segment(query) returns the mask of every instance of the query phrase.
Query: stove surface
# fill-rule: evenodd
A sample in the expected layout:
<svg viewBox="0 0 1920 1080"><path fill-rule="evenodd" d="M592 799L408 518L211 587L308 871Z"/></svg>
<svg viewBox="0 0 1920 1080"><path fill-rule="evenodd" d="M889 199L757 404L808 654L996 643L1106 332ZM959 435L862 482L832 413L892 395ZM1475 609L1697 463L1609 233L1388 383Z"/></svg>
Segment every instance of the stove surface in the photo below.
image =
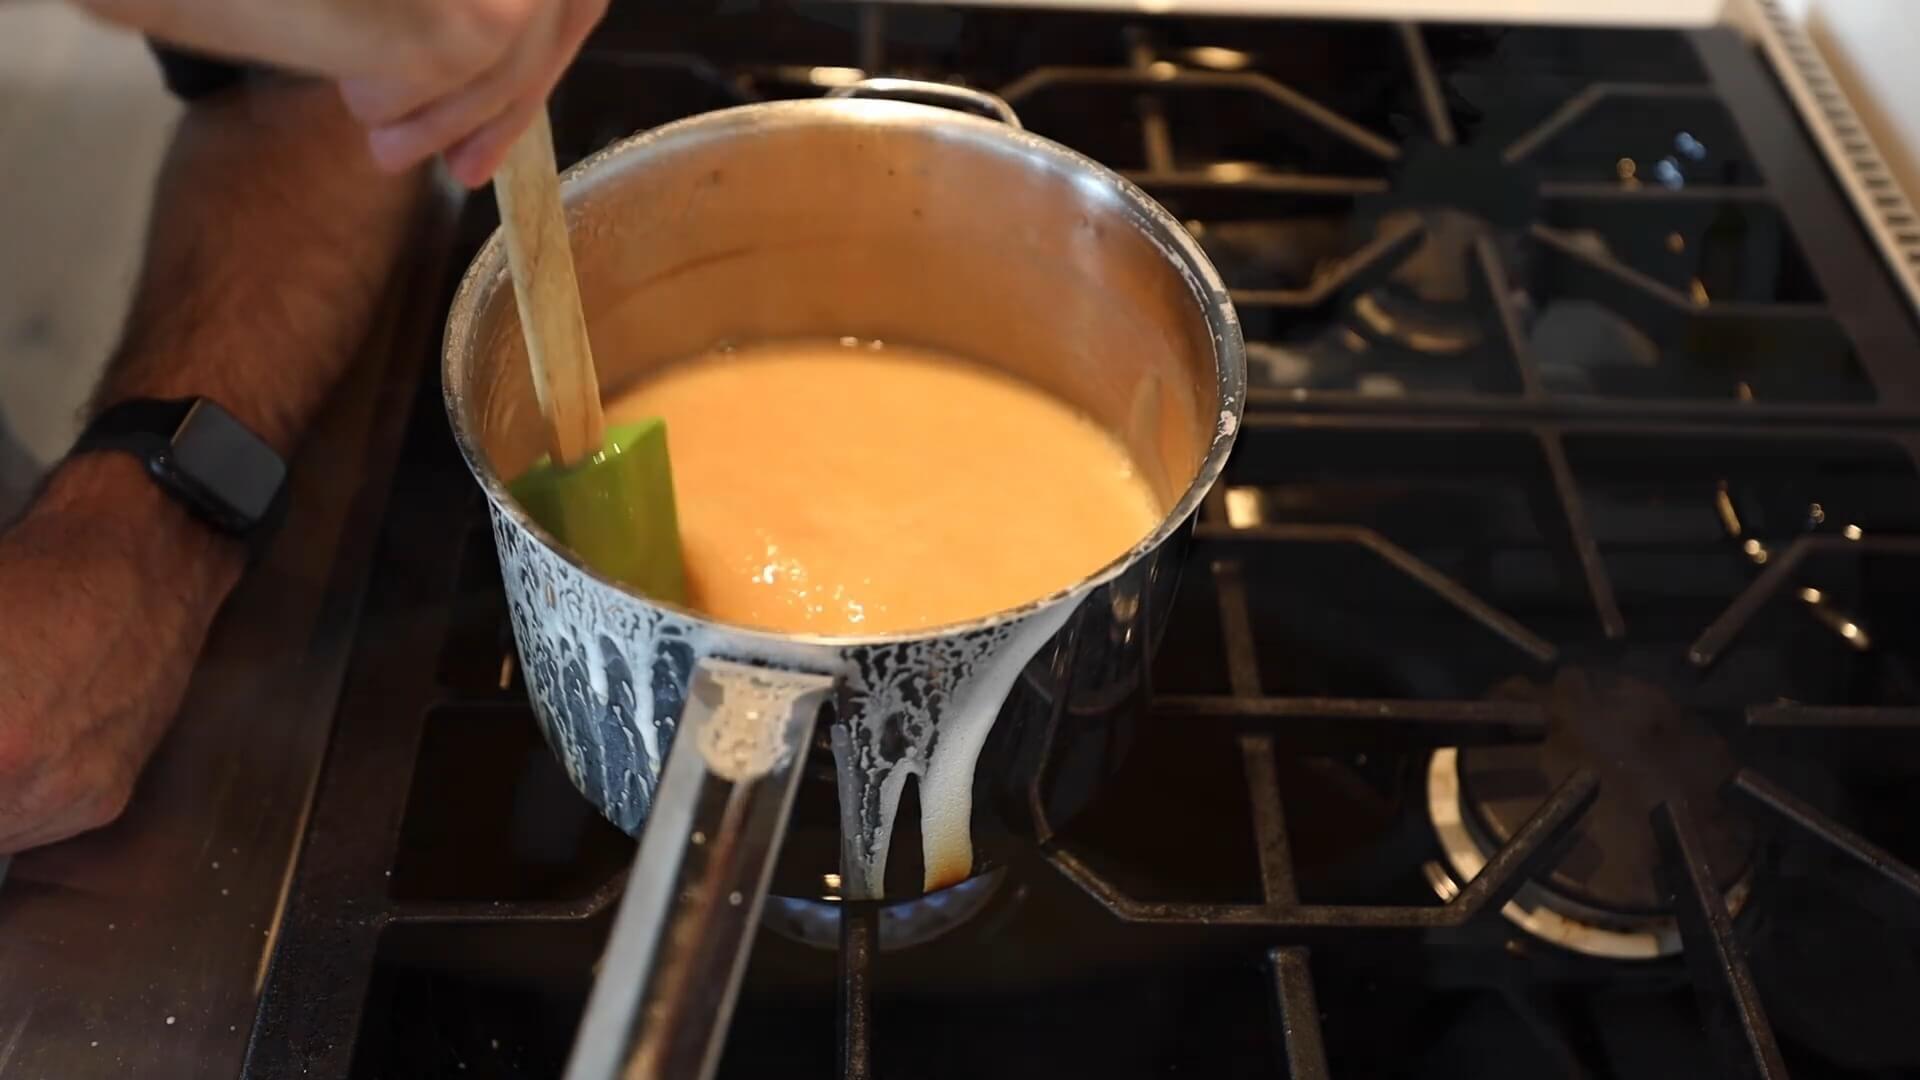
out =
<svg viewBox="0 0 1920 1080"><path fill-rule="evenodd" d="M771 899L721 1068L722 1077L1332 1076L1920 1076L1920 817L1908 808L1920 741L1920 333L1765 66L1731 33L1435 27L720 1L716 7L624 5L555 97L555 133L565 156L694 111L822 91L865 72L956 79L1003 94L1032 127L1123 170L1185 220L1227 278L1247 329L1254 387L1241 444L1207 508L1152 681L1154 716L1093 808L993 874L913 904L851 912L811 898ZM559 1075L633 846L579 800L541 742L519 682L488 529L428 381L421 388L376 579L257 1026L247 1074L414 1078ZM800 816L785 854L787 879L834 845L831 818ZM477 201L466 226L469 251L492 225Z"/></svg>

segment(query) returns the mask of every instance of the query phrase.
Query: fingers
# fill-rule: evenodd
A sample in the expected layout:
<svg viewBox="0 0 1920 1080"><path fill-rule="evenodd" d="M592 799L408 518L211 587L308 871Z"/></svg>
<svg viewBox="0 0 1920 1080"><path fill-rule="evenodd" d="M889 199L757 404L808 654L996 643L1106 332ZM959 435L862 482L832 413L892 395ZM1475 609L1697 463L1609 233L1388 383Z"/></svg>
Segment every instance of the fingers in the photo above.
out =
<svg viewBox="0 0 1920 1080"><path fill-rule="evenodd" d="M446 160L450 171L457 181L471 188L476 188L488 182L508 153L514 140L527 128L536 113L546 105L546 94L544 90L521 100L511 109L456 145L446 153Z"/></svg>
<svg viewBox="0 0 1920 1080"><path fill-rule="evenodd" d="M483 184L504 157L507 149L544 101L589 32L605 12L606 0L562 0L544 4L500 60L478 77L448 93L433 95L422 81L409 78L394 80L358 79L341 82L340 93L350 112L369 129L369 149L377 165L389 171L407 170L436 153L445 153L455 178L471 187Z"/></svg>
<svg viewBox="0 0 1920 1080"><path fill-rule="evenodd" d="M394 172L402 171L453 145L501 115L512 105L517 82L502 73L485 78L450 97L433 103L400 120L375 127L368 134L368 145L374 160L381 168Z"/></svg>
<svg viewBox="0 0 1920 1080"><path fill-rule="evenodd" d="M528 55L527 44L553 37L552 25L564 18L554 0L456 0L435 5L441 21L426 20L395 33L404 43L369 61L373 65L361 74L339 77L340 94L350 113L371 131L397 123L437 103L505 79L510 84L516 59ZM492 112L502 111L514 94L511 85L497 95Z"/></svg>
<svg viewBox="0 0 1920 1080"><path fill-rule="evenodd" d="M399 79L360 77L341 80L338 85L340 96L348 111L361 125L370 131L395 123L429 104L435 98L432 85L410 76Z"/></svg>
<svg viewBox="0 0 1920 1080"><path fill-rule="evenodd" d="M506 157L514 141L522 134L546 101L579 47L605 10L604 0L589 0L572 6L569 20L561 27L562 39L547 70L512 107L457 143L445 153L450 170L457 180L470 187L477 187L488 181Z"/></svg>
<svg viewBox="0 0 1920 1080"><path fill-rule="evenodd" d="M390 170L403 170L455 144L511 109L534 83L542 79L550 68L564 28L565 10L559 5L549 4L500 60L476 80L405 115L373 127L368 141L376 163Z"/></svg>

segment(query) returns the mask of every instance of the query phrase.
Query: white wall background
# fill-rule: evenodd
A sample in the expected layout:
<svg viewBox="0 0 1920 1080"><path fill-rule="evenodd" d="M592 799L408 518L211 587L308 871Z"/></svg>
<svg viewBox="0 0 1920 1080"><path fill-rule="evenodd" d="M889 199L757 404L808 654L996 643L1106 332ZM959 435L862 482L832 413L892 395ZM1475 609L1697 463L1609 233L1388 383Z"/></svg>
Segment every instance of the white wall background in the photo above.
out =
<svg viewBox="0 0 1920 1080"><path fill-rule="evenodd" d="M0 1L0 213L0 418L29 453L45 463L63 453L77 432L77 415L118 335L137 269L155 173L179 111L163 88L156 68L139 39L94 25L61 0Z"/></svg>
<svg viewBox="0 0 1920 1080"><path fill-rule="evenodd" d="M1920 200L1920 0L1781 0L1805 20L1809 33L1835 70L1835 74L1909 195Z"/></svg>

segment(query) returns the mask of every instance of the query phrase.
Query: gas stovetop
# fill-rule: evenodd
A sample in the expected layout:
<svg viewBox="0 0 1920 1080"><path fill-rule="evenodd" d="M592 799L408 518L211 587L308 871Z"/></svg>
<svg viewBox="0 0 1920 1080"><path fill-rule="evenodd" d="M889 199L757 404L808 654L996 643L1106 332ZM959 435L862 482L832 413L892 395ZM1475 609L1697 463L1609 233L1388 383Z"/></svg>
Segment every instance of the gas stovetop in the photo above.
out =
<svg viewBox="0 0 1920 1080"><path fill-rule="evenodd" d="M873 910L773 897L720 1074L832 1076L1883 1076L1920 1074L1920 818L1908 805L1920 767L1920 343L1912 315L1762 60L1731 32L1528 30L725 3L715 9L625 5L555 97L555 133L565 156L693 111L821 91L871 72L961 80L1005 95L1031 127L1121 168L1187 222L1232 287L1249 339L1253 391L1240 447L1205 513L1153 680L1154 713L1099 802L1023 858L930 899ZM519 681L483 508L451 445L431 378L422 385L356 655L268 980L248 1076L556 1076L565 1059L633 845L581 802L542 745ZM803 814L788 852L831 844ZM466 225L468 253L492 225L478 199Z"/></svg>

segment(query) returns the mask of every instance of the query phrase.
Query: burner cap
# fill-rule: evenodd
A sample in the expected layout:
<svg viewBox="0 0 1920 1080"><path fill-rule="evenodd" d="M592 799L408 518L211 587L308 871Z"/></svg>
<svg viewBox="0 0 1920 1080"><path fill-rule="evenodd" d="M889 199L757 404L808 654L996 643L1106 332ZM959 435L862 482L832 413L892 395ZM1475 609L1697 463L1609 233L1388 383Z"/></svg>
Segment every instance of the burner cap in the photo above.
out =
<svg viewBox="0 0 1920 1080"><path fill-rule="evenodd" d="M1477 306L1473 303L1475 243L1486 232L1483 221L1456 210L1436 208L1422 211L1396 210L1383 215L1375 224L1376 238L1388 238L1414 228L1422 230L1418 246L1393 271L1386 282L1353 298L1351 327L1363 337L1430 357L1454 357L1480 346L1486 335Z"/></svg>
<svg viewBox="0 0 1920 1080"><path fill-rule="evenodd" d="M883 953L909 948L937 939L975 918L995 895L1007 873L1003 867L923 896L895 902L879 903L879 947ZM838 950L840 939L840 901L769 894L762 918L764 926L783 937L824 950Z"/></svg>
<svg viewBox="0 0 1920 1080"><path fill-rule="evenodd" d="M1489 850L1506 840L1577 767L1593 768L1601 778L1599 798L1577 826L1574 842L1543 885L1599 917L1643 918L1668 914L1659 886L1660 855L1650 821L1653 810L1662 802L1683 799L1690 803L1720 888L1728 892L1746 875L1755 849L1752 829L1724 806L1720 791L1737 766L1725 743L1702 718L1683 709L1658 687L1631 677L1569 669L1560 672L1549 690L1528 689L1529 696L1543 697L1550 716L1549 733L1543 744L1462 747L1457 758L1464 821Z"/></svg>

